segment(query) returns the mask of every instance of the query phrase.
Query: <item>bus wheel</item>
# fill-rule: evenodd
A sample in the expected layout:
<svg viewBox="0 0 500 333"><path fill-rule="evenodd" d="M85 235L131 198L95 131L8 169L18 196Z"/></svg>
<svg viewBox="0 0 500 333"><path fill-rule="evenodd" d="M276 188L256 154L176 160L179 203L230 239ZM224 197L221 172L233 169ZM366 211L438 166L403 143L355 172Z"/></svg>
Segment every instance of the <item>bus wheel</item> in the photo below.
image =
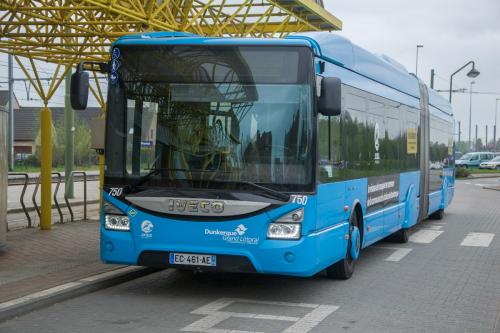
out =
<svg viewBox="0 0 500 333"><path fill-rule="evenodd" d="M435 220L439 220L443 219L444 215L444 209L441 209L433 213L429 216L429 218Z"/></svg>
<svg viewBox="0 0 500 333"><path fill-rule="evenodd" d="M409 233L408 229L400 229L400 230L393 234L390 239L391 240L398 243L407 243L409 239Z"/></svg>
<svg viewBox="0 0 500 333"><path fill-rule="evenodd" d="M357 218L356 214L352 214L350 221L349 229L350 231L347 249L346 256L345 258L327 268L326 271L327 277L332 278L345 280L350 278L354 271L354 267L355 261L359 256L361 248L361 238L359 233L358 226Z"/></svg>

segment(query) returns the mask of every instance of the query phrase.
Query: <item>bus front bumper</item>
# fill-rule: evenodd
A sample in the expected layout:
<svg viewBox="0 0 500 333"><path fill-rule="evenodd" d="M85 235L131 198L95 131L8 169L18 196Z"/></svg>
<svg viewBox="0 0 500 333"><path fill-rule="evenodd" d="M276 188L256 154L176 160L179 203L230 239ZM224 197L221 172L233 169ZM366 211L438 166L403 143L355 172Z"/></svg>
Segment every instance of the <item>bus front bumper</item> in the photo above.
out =
<svg viewBox="0 0 500 333"><path fill-rule="evenodd" d="M167 268L172 267L189 270L252 273L274 274L307 277L315 274L335 262L345 257L346 242L345 235L347 228L345 223L324 232L304 236L299 240L273 240L265 239L257 245L218 246L185 244L156 244L144 245L143 243L135 244L132 233L112 231L101 229L101 259L106 263L135 265L159 268ZM169 263L170 253L208 254L217 256L216 267L189 265L173 265Z"/></svg>

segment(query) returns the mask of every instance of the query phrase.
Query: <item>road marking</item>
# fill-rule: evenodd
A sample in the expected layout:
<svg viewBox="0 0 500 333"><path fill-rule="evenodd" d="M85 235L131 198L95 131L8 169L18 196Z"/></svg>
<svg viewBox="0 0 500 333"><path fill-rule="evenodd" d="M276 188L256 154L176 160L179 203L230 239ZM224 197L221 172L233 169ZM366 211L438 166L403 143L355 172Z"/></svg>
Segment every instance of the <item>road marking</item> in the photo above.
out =
<svg viewBox="0 0 500 333"><path fill-rule="evenodd" d="M398 262L401 260L412 251L412 248L400 247L396 247L376 246L371 246L371 248L376 248L389 250L393 250L394 252L386 258L383 260L393 262Z"/></svg>
<svg viewBox="0 0 500 333"><path fill-rule="evenodd" d="M427 224L426 229L431 230L438 230L442 229L443 226L441 225L428 225Z"/></svg>
<svg viewBox="0 0 500 333"><path fill-rule="evenodd" d="M423 244L428 244L435 240L439 235L443 233L444 232L439 230L421 229L410 236L409 241L414 243Z"/></svg>
<svg viewBox="0 0 500 333"><path fill-rule="evenodd" d="M462 246L479 247L489 247L489 246L493 239L495 235L496 234L490 233L484 233L470 232L464 239L461 243L460 245Z"/></svg>
<svg viewBox="0 0 500 333"><path fill-rule="evenodd" d="M217 329L213 327L226 320L232 318L247 318L265 320L272 320L293 322L294 324L283 331L282 333L307 333L316 326L328 316L339 308L338 306L300 303L265 301L231 298L222 298L205 305L191 312L193 314L203 315L206 316L196 321L181 329L181 331L212 333L225 333L229 332L248 333L258 333L253 331ZM224 311L220 311L224 308L236 302L241 303L273 305L287 307L303 307L313 309L303 317L282 316L239 312Z"/></svg>
<svg viewBox="0 0 500 333"><path fill-rule="evenodd" d="M389 256L384 260L386 261L398 262L402 259L412 251L412 249L410 248L401 248L397 249Z"/></svg>

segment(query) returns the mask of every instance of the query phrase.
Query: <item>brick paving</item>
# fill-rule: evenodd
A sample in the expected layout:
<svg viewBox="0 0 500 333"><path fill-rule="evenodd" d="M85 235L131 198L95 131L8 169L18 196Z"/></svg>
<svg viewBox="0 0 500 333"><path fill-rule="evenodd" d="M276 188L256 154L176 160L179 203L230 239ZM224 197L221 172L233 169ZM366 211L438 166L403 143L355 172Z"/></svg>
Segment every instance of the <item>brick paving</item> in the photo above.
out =
<svg viewBox="0 0 500 333"><path fill-rule="evenodd" d="M7 236L7 247L0 251L0 303L5 301L92 275L115 269L122 266L106 265L102 264L99 257L99 224L97 220L85 222L78 222L54 225L51 231L42 231L35 228L10 231Z"/></svg>

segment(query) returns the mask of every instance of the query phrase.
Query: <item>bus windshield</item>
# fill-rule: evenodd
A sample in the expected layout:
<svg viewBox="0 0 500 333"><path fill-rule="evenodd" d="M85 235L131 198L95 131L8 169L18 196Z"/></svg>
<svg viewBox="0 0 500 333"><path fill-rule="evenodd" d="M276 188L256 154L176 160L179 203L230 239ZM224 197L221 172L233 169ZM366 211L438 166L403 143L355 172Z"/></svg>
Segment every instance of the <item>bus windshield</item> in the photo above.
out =
<svg viewBox="0 0 500 333"><path fill-rule="evenodd" d="M108 101L106 151L106 183L110 184L193 188L227 188L250 182L279 191L310 191L313 185L312 102L313 61L311 51L306 47L270 46L185 46L158 45L154 46L121 46L115 78L110 78Z"/></svg>

